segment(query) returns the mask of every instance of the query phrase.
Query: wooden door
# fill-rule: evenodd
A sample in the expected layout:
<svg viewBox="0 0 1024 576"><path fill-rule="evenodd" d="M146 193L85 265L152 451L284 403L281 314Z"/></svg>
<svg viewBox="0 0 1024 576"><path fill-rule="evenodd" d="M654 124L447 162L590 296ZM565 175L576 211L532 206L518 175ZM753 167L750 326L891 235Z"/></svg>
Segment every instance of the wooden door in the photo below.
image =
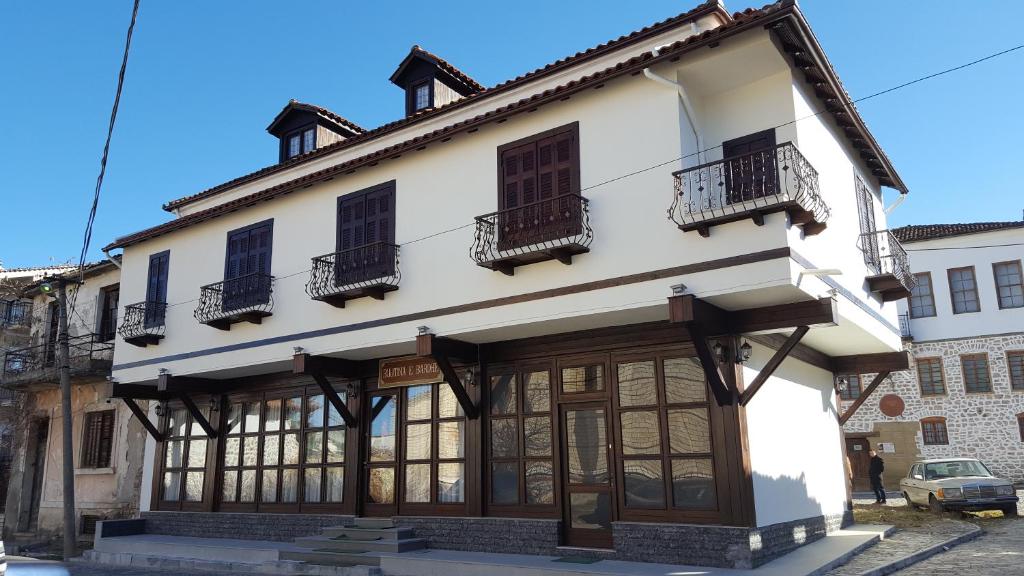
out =
<svg viewBox="0 0 1024 576"><path fill-rule="evenodd" d="M870 444L867 439L861 438L846 438L846 447L847 455L850 461L851 473L853 480L853 485L852 489L855 491L866 491L870 490L870 481L868 472L870 463Z"/></svg>
<svg viewBox="0 0 1024 576"><path fill-rule="evenodd" d="M366 475L364 485L364 513L368 516L390 517L398 514L397 504L399 491L398 478L400 440L399 431L399 390L389 390L371 395L368 403L369 419L370 425L366 428L367 440L366 461L365 465Z"/></svg>
<svg viewBox="0 0 1024 576"><path fill-rule="evenodd" d="M563 502L563 517L565 544L571 546L610 548L612 544L612 523L615 519L614 493L611 442L609 423L609 407L607 402L564 403L560 407L562 471L563 492L566 496Z"/></svg>
<svg viewBox="0 0 1024 576"><path fill-rule="evenodd" d="M726 196L724 204L736 203L774 195L778 189L777 176L775 168L775 130L769 130L723 142L723 166L726 188Z"/></svg>
<svg viewBox="0 0 1024 576"><path fill-rule="evenodd" d="M169 251L150 256L144 318L144 327L151 327L162 326L164 322L165 308L154 303L167 303L167 288L169 257Z"/></svg>

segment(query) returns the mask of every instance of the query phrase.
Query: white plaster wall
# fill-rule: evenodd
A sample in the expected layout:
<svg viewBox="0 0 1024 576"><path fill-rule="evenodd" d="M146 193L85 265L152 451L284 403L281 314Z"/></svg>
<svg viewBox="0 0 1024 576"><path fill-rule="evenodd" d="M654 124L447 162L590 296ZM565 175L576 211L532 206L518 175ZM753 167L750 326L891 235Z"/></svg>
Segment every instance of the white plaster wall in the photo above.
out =
<svg viewBox="0 0 1024 576"><path fill-rule="evenodd" d="M762 526L817 516L844 513L846 497L846 483L841 449L841 432L837 419L831 373L790 358L783 363L746 406L747 432L754 489L757 526ZM755 344L752 357L743 370L744 381L749 383L774 353L771 349Z"/></svg>

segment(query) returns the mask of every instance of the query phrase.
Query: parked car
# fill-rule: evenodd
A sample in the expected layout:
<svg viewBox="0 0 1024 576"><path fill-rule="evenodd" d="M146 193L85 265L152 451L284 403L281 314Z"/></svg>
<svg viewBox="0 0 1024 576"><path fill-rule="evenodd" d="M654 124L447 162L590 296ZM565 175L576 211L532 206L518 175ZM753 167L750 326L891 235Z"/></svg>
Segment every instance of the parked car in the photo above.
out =
<svg viewBox="0 0 1024 576"><path fill-rule="evenodd" d="M926 506L938 513L949 510L1000 510L1007 516L1017 516L1017 503L1019 499L1011 482L994 476L981 461L969 458L949 458L918 461L912 466L907 477L901 480L900 487L909 507Z"/></svg>

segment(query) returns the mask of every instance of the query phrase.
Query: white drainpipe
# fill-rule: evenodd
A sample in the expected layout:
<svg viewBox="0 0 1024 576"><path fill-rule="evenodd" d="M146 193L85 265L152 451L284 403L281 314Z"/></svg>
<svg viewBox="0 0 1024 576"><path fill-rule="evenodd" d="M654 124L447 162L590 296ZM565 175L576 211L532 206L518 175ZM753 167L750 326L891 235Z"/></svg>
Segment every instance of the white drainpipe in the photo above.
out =
<svg viewBox="0 0 1024 576"><path fill-rule="evenodd" d="M668 79L654 72L649 68L644 68L643 73L646 78L676 90L683 105L684 111L692 129L696 141L698 160L699 164L700 153L704 147L701 131L696 119L696 115L691 102L685 89L680 83ZM661 50L669 45L663 45L652 50L652 56L655 58L659 56ZM696 23L692 23L692 28L695 35L698 31Z"/></svg>
<svg viewBox="0 0 1024 576"><path fill-rule="evenodd" d="M895 201L888 207L884 211L886 215L889 215L899 206L906 200L906 193L901 193Z"/></svg>
<svg viewBox="0 0 1024 576"><path fill-rule="evenodd" d="M115 258L110 255L109 251L105 250L103 251L107 259L112 263L119 269L123 268L122 267L121 263L115 260Z"/></svg>

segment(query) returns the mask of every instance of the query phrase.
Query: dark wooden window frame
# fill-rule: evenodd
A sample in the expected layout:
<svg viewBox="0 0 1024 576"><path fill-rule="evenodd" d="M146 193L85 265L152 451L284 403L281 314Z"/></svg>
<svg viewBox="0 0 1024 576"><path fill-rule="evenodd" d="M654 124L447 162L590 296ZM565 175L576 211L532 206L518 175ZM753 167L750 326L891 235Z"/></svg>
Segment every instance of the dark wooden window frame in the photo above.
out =
<svg viewBox="0 0 1024 576"><path fill-rule="evenodd" d="M926 357L915 359L915 369L918 382L919 392L922 397L933 396L943 396L948 394L948 390L944 368L943 357L939 356L937 357ZM933 363L937 365L938 373L940 379L938 383L942 388L942 392L930 391L926 391L921 374L921 367L926 364L931 365ZM929 382L929 387L933 389L935 382Z"/></svg>
<svg viewBox="0 0 1024 576"><path fill-rule="evenodd" d="M1024 442L1024 413L1016 414L1016 418L1018 425L1019 433L1021 442Z"/></svg>
<svg viewBox="0 0 1024 576"><path fill-rule="evenodd" d="M342 231L341 212L344 206L349 203L373 194L387 190L390 196L390 206L391 214L388 225L388 238L386 242L394 243L396 231L397 191L396 180L392 180L368 187L339 196L336 201L336 235L335 250L340 252L342 248ZM364 233L362 244L355 245L351 248L356 248L370 244L366 242ZM378 239L373 242L382 241L378 232Z"/></svg>
<svg viewBox="0 0 1024 576"><path fill-rule="evenodd" d="M993 393L993 384L991 374L991 369L987 353L972 353L970 354L964 354L960 355L961 371L965 393L970 394ZM968 382L967 370L965 364L965 360L975 361L980 360L984 360L985 375L987 382L987 389L977 389L971 390L972 386ZM977 376L977 371L972 371L975 373L971 376ZM974 388L978 387L975 383Z"/></svg>
<svg viewBox="0 0 1024 576"><path fill-rule="evenodd" d="M1024 350L1010 350L1005 352L1007 365L1008 375L1011 391L1020 392L1024 392Z"/></svg>
<svg viewBox="0 0 1024 576"><path fill-rule="evenodd" d="M907 300L909 317L914 319L919 318L933 317L937 316L937 310L935 302L935 290L932 276L930 272L913 273L914 278L927 277L927 284L929 291L927 295L932 310L932 314L914 314L913 296L913 290ZM915 288L925 285L919 281L915 284ZM919 296L921 299L925 296Z"/></svg>
<svg viewBox="0 0 1024 576"><path fill-rule="evenodd" d="M432 75L424 79L416 81L410 85L407 94L407 116L415 114L423 110L427 110L434 107L435 97L435 79ZM416 108L416 93L417 89L426 85L428 90L427 105L421 108Z"/></svg>
<svg viewBox="0 0 1024 576"><path fill-rule="evenodd" d="M727 204L736 204L777 195L780 189L779 176L776 169L775 158L777 141L775 128L771 128L724 141L722 145L723 166L725 185L725 194L724 199ZM766 140L770 142L768 146L740 153L733 152L735 148L746 146L760 140ZM765 177L758 180L755 176L755 162L759 163L759 171ZM761 187L755 191L755 183L759 183ZM758 155L765 152L768 156Z"/></svg>
<svg viewBox="0 0 1024 576"><path fill-rule="evenodd" d="M301 156L317 148L318 126L318 122L311 122L288 132L281 137L280 144L280 160L284 161ZM290 139L295 136L299 136L299 153L294 156L290 155L289 143ZM310 150L305 150L304 133L309 130L313 130L313 144Z"/></svg>
<svg viewBox="0 0 1024 576"><path fill-rule="evenodd" d="M396 426L401 427L400 445L395 447L399 455L396 465L395 490L395 502L402 515L464 515L472 491L467 481L470 476L468 459L470 422L465 416L456 401L456 416L448 417L440 417L440 397L442 388L450 390L447 383L427 384L431 390L430 416L425 419L409 420L409 410L408 391L419 386L400 387L396 391L402 398L399 402ZM439 499L438 480L438 466L447 463L463 463L463 502L440 503ZM430 465L429 483L430 502L410 502L406 500L406 477L407 467L415 464ZM452 458L444 459L439 457L439 433L441 423L463 422L463 458ZM409 460L407 452L408 424L430 425L430 459Z"/></svg>
<svg viewBox="0 0 1024 576"><path fill-rule="evenodd" d="M80 468L87 469L103 469L112 467L113 450L115 441L116 427L116 410L111 409L107 410L93 411L84 413L81 439Z"/></svg>
<svg viewBox="0 0 1024 576"><path fill-rule="evenodd" d="M951 309L953 314L958 314L975 313L981 311L980 296L977 284L977 276L975 268L972 264L971 266L966 266L947 269L947 279L950 296ZM971 272L971 276L975 301L977 306L977 310L969 310L957 311L956 304L955 291L953 285L953 273L969 269Z"/></svg>
<svg viewBox="0 0 1024 576"><path fill-rule="evenodd" d="M102 287L100 290L100 310L97 334L100 341L107 342L112 340L116 337L118 317L117 316L119 303L116 303L112 309L110 305L111 294L117 292L119 301L120 291L119 283Z"/></svg>
<svg viewBox="0 0 1024 576"><path fill-rule="evenodd" d="M860 397L863 390L863 379L861 374L845 374L839 376L847 378L847 384L846 389L840 392L840 399L846 401L853 401ZM853 386L854 379L856 379L856 387Z"/></svg>
<svg viewBox="0 0 1024 576"><path fill-rule="evenodd" d="M219 443L208 438L180 401L164 403L160 426L167 436L159 445L157 451L159 459L155 468L159 473L154 475L154 506L156 510L209 511L211 507L215 476L212 465ZM187 477L187 472L204 472L202 499L198 501L186 501L185 497ZM191 467L187 465L192 441L206 441L205 460L202 467ZM163 478L168 471L179 473L178 484L178 500L164 500ZM167 450L173 441L183 441L180 467L166 467ZM170 424L171 416L177 410L184 410L185 426L183 436L171 436ZM196 397L192 399L209 419L209 397Z"/></svg>
<svg viewBox="0 0 1024 576"><path fill-rule="evenodd" d="M165 319L165 307L150 308L151 303L166 303L169 280L169 261L170 249L150 255L147 275L145 312L144 317L144 327L149 328L163 326ZM155 289L158 294L153 294L154 289L152 275L154 261L163 259L163 264L162 280Z"/></svg>
<svg viewBox="0 0 1024 576"><path fill-rule="evenodd" d="M580 151L579 122L575 121L533 135L500 145L497 149L497 194L498 198L497 205L499 211L506 209L505 201L504 168L502 158L503 154L508 150L520 147L566 132L571 132L574 140L573 160L570 189L568 195L580 194L580 168L581 162Z"/></svg>
<svg viewBox="0 0 1024 576"><path fill-rule="evenodd" d="M927 446L936 445L949 445L948 430L945 417L927 417L920 420L920 424L922 433L923 444Z"/></svg>
<svg viewBox="0 0 1024 576"><path fill-rule="evenodd" d="M993 275L993 279L995 286L997 306L1001 309L1012 309L1024 307L1024 305L1018 306L1004 306L1002 297L1000 294L1000 288L998 276L997 267L1003 265L1017 265L1018 274L1022 277L1022 282L1023 283L1009 286L1017 286L1024 290L1024 265L1022 265L1022 261L1018 259L1019 260L1011 260L992 263Z"/></svg>

